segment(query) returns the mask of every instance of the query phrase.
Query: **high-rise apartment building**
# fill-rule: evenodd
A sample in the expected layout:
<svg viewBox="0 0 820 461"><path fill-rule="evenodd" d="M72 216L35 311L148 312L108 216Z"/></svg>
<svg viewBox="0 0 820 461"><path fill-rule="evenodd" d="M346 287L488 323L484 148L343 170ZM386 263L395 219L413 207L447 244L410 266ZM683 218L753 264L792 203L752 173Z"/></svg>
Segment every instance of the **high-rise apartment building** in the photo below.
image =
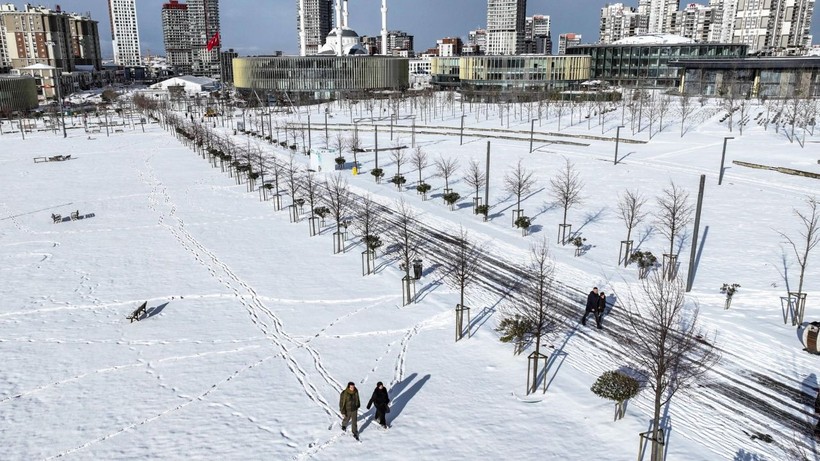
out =
<svg viewBox="0 0 820 461"><path fill-rule="evenodd" d="M409 51L413 51L414 47L414 36L402 31L395 30L393 31L388 31L387 38L387 46L388 54L393 54L393 50Z"/></svg>
<svg viewBox="0 0 820 461"><path fill-rule="evenodd" d="M712 36L712 28L721 26L715 23L714 9L712 7L694 3L689 3L683 10L676 12L675 25L675 29L671 32L677 35L692 39L696 42L708 42Z"/></svg>
<svg viewBox="0 0 820 461"><path fill-rule="evenodd" d="M768 53L780 53L789 49L805 48L811 45L812 36L810 32L810 27L815 1L811 0L748 0L737 3L737 10L732 37L732 42L750 45L750 51L760 51Z"/></svg>
<svg viewBox="0 0 820 461"><path fill-rule="evenodd" d="M166 57L170 65L174 67L177 75L187 75L192 73L191 36L190 26L188 16L188 6L176 0L171 0L162 6L161 20L162 20L163 39L166 52Z"/></svg>
<svg viewBox="0 0 820 461"><path fill-rule="evenodd" d="M635 8L625 6L621 3L616 3L602 7L601 12L599 35L599 43L604 44L612 43L623 38L642 34L642 18Z"/></svg>
<svg viewBox="0 0 820 461"><path fill-rule="evenodd" d="M581 44L582 36L581 34L569 33L564 34L560 34L559 37L558 55L565 55L567 48L580 45Z"/></svg>
<svg viewBox="0 0 820 461"><path fill-rule="evenodd" d="M304 49L304 55L313 55L318 53L319 49L324 43L333 26L333 5L332 0L296 0L297 4L297 31L300 49ZM304 37L305 43L301 44L302 38L302 32L301 15L298 9L304 6L304 16L305 20L304 31Z"/></svg>
<svg viewBox="0 0 820 461"><path fill-rule="evenodd" d="M486 29L469 30L467 42L462 50L464 54L477 55L482 55L486 53L487 39L487 33Z"/></svg>
<svg viewBox="0 0 820 461"><path fill-rule="evenodd" d="M219 10L219 0L188 0L187 5L188 17L190 29L192 74L196 76L204 76L216 79L220 79L220 50L221 44ZM212 44L210 51L208 42Z"/></svg>
<svg viewBox="0 0 820 461"><path fill-rule="evenodd" d="M43 7L26 5L23 11L18 11L13 4L0 5L0 21L5 37L6 66L18 69L37 64L41 64L61 69L66 72L71 72L75 70L75 55L72 44L70 17L59 10L53 10Z"/></svg>
<svg viewBox="0 0 820 461"><path fill-rule="evenodd" d="M526 0L488 0L487 19L487 43L486 54L493 55L510 55L523 53L524 44L524 34L526 11Z"/></svg>
<svg viewBox="0 0 820 461"><path fill-rule="evenodd" d="M673 33L675 26L676 13L679 7L679 0L639 0L638 12L645 18L646 24L646 33L651 34L662 34Z"/></svg>
<svg viewBox="0 0 820 461"><path fill-rule="evenodd" d="M231 49L224 51L220 53L221 67L221 82L228 83L232 84L234 79L233 76L233 59L238 57L238 53Z"/></svg>
<svg viewBox="0 0 820 461"><path fill-rule="evenodd" d="M0 18L0 73L7 73L11 66L9 54L9 50L6 37L6 28L2 16ZM4 5L0 4L0 15L5 11L11 11L13 4Z"/></svg>
<svg viewBox="0 0 820 461"><path fill-rule="evenodd" d="M737 14L738 0L710 0L709 6L713 9L713 17L709 40L710 42L725 43L731 43Z"/></svg>
<svg viewBox="0 0 820 461"><path fill-rule="evenodd" d="M551 18L547 15L534 15L525 18L524 39L524 46L523 53L532 54L552 54L551 29Z"/></svg>
<svg viewBox="0 0 820 461"><path fill-rule="evenodd" d="M76 66L91 66L96 70L102 69L102 56L100 46L100 39L98 27L98 22L87 16L71 13L68 16L71 45L74 61Z"/></svg>
<svg viewBox="0 0 820 461"><path fill-rule="evenodd" d="M109 0L109 14L111 26L112 40L114 55L114 60L117 65L124 66L138 66L142 65L136 8L136 0Z"/></svg>

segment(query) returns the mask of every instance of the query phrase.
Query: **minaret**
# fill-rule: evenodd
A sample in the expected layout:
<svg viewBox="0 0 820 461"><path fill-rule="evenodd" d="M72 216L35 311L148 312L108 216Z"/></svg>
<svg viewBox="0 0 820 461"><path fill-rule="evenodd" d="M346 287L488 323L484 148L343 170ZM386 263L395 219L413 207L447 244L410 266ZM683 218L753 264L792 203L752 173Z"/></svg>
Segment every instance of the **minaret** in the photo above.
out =
<svg viewBox="0 0 820 461"><path fill-rule="evenodd" d="M300 0L299 5L299 9L300 29L299 33L300 39L300 56L306 56L306 50L305 11L305 0Z"/></svg>
<svg viewBox="0 0 820 461"><path fill-rule="evenodd" d="M387 55L387 33L388 35L387 26L387 0L382 0L381 15L382 13L382 28L381 32L382 46L382 55Z"/></svg>
<svg viewBox="0 0 820 461"><path fill-rule="evenodd" d="M342 17L341 4L340 0L336 0L335 10L336 16L336 20L337 28L336 26L337 48L337 56L341 57L343 55L342 38Z"/></svg>
<svg viewBox="0 0 820 461"><path fill-rule="evenodd" d="M343 27L347 28L349 27L348 20L348 0L344 0L343 9Z"/></svg>

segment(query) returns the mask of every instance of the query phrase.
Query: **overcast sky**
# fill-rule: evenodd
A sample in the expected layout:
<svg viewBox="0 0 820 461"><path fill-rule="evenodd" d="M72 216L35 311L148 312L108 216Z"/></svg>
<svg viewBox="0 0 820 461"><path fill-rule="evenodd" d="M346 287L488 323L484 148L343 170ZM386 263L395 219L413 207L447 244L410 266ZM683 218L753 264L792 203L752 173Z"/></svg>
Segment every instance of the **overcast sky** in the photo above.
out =
<svg viewBox="0 0 820 461"><path fill-rule="evenodd" d="M290 54L298 54L298 39L296 31L297 0L221 0L220 6L222 49L233 48L242 55L269 54L277 50ZM388 0L388 29L405 31L415 36L415 51L422 51L435 46L437 39L449 36L458 36L466 39L467 31L486 26L486 0ZM557 51L558 34L569 32L582 33L585 44L597 41L600 9L607 1L603 0L528 0L527 15L546 14L552 17L552 37ZM161 27L161 6L167 0L137 0L139 30L143 54L164 54ZM104 57L113 57L107 0L63 0L58 2L65 11L88 12L100 23L101 44ZM381 27L380 6L382 0L349 0L349 25L361 35L379 35ZM820 36L820 20L814 19L812 27L815 44ZM627 0L623 3L637 7L637 0ZM10 0L22 8L21 1Z"/></svg>

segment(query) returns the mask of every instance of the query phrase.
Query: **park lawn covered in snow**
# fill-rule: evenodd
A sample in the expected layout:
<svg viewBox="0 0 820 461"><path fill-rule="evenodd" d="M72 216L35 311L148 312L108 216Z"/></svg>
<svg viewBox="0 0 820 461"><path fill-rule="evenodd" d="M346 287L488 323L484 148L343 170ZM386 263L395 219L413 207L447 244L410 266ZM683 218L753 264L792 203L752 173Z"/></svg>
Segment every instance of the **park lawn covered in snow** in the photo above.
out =
<svg viewBox="0 0 820 461"><path fill-rule="evenodd" d="M582 142L588 146L537 142L535 152L528 153L528 140L492 139L489 223L472 214L471 191L461 178L470 157L484 163L486 140L474 137L417 134L417 142L433 159L440 155L458 157L461 167L451 187L463 196L454 212L441 201L443 182L429 166L423 174L433 187L426 202L414 192L417 171L405 165L406 191L372 180L373 153L359 154L362 175L345 174L355 194L369 193L386 206L404 198L428 227L453 234L463 225L491 256L526 265L530 244L548 240L565 296L577 298L579 319L585 294L595 284L617 302L602 331L572 321L568 329L548 341L548 353L555 353L546 376L548 392L526 395L527 355L515 356L494 330L504 298L482 288L467 293L474 320L472 337L453 343L454 308L459 294L443 280L444 267L430 254L414 305L402 306L399 264L381 257L377 274L361 277L361 245L351 234L346 253L333 255L331 219L321 235L310 238L306 218L296 223L200 157L156 124L90 139L80 128L70 129L68 140L51 132L5 133L0 138L0 270L5 284L0 296L0 349L5 361L0 376L0 442L8 459L128 459L153 457L167 459L338 459L346 455L374 459L458 459L530 457L541 459L635 459L640 433L649 429L653 401L647 390L629 403L625 419L613 422L614 406L588 390L600 373L626 365L608 331L623 327L622 304L637 287L637 268L617 265L619 243L626 235L617 210L617 196L628 188L639 189L656 211L655 197L672 182L688 190L694 205L700 174L707 174L696 279L689 300L699 305L702 324L714 333L723 358L704 386L674 397L665 414L669 432L667 460L782 459L796 420L811 423L819 359L804 352L795 327L784 324L780 298L796 283L796 262L778 232L794 235L800 228L791 210L820 189L819 180L733 165L734 160L820 173L815 136L808 134L805 148L753 123L740 135L728 131L714 105L699 109L686 136L680 139L674 118L648 143L620 143L621 163L613 165L613 141L550 136L559 130L553 116L539 128L544 138ZM581 257L554 242L562 213L549 193L549 182L569 158L585 181L583 204L569 210L569 221L592 247ZM339 429L338 395L348 381L356 382L364 406L377 382L384 381L393 400L387 432L371 421L373 411L360 410L361 444ZM502 190L503 175L521 158L537 182L522 206L535 224L526 238L510 225L514 199ZM809 298L806 320L816 320L820 264L810 260L805 287ZM639 229L640 247L659 255L669 246L649 219ZM560 133L613 137L621 112L604 129L578 122ZM724 136L731 136L723 185L716 185ZM491 113L487 120L465 117L468 128L502 129ZM741 284L729 310L723 309L722 283ZM149 317L131 324L125 317L146 300ZM450 113L425 125L458 127L461 118ZM691 242L691 225L679 250L685 275ZM71 154L69 162L33 163L32 157ZM285 160L286 151L237 135L237 142L256 143ZM67 217L76 210L83 219L52 224L51 212ZM333 106L334 123L349 123L348 110ZM390 178L396 170L385 153L378 164ZM372 147L372 132L363 124L359 128L366 147ZM646 141L648 135L621 129L621 137ZM528 133L530 122L514 120L509 129ZM773 435L772 444L750 437L756 433ZM381 128L381 147L392 145Z"/></svg>

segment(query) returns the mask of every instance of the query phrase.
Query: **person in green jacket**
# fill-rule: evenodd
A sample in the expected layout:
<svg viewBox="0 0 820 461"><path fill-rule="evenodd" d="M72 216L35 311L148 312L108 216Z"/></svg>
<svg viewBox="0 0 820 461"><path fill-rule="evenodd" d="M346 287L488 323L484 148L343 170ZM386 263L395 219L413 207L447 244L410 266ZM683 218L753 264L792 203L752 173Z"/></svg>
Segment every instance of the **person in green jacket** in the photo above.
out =
<svg viewBox="0 0 820 461"><path fill-rule="evenodd" d="M340 411L343 416L342 425L342 430L346 431L348 423L352 422L352 431L354 438L359 439L358 433L357 414L360 404L359 394L353 382L349 382L347 387L341 392L339 405Z"/></svg>

